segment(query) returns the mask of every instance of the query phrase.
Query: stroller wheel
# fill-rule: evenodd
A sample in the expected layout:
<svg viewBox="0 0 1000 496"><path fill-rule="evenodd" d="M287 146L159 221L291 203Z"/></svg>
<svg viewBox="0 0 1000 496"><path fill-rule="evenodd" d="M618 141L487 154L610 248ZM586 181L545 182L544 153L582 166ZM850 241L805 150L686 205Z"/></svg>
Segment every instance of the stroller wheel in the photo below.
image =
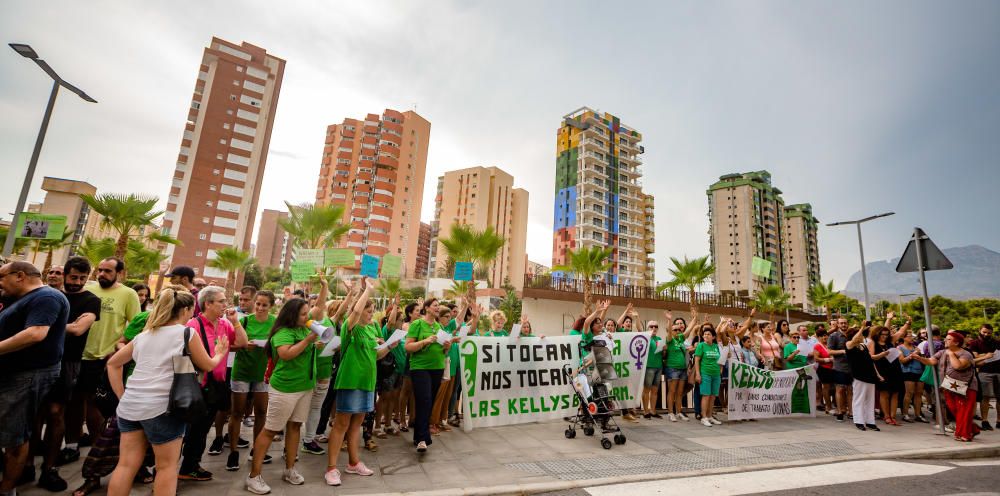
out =
<svg viewBox="0 0 1000 496"><path fill-rule="evenodd" d="M594 435L596 429L592 426L585 426L584 428L583 426L583 431L586 436L590 436Z"/></svg>
<svg viewBox="0 0 1000 496"><path fill-rule="evenodd" d="M564 433L565 437L569 439L572 439L576 437L576 433L575 429L569 428L567 428Z"/></svg>
<svg viewBox="0 0 1000 496"><path fill-rule="evenodd" d="M612 446L612 441L606 438L602 438L601 440L601 444L604 449L610 449Z"/></svg>
<svg viewBox="0 0 1000 496"><path fill-rule="evenodd" d="M619 445L623 445L626 443L626 439L625 435L621 434L616 434L614 437L614 443Z"/></svg>

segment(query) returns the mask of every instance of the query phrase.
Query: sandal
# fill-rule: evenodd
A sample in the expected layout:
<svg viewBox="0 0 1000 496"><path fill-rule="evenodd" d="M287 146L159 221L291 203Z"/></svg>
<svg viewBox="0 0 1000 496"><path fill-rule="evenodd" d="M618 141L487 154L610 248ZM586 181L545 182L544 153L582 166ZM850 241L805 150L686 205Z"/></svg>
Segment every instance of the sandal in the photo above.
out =
<svg viewBox="0 0 1000 496"><path fill-rule="evenodd" d="M100 479L86 479L83 484L77 489L73 492L73 496L86 496L93 492L101 487Z"/></svg>
<svg viewBox="0 0 1000 496"><path fill-rule="evenodd" d="M150 484L154 482L155 478L154 474L152 474L146 466L141 466L135 477L134 481L137 483L146 484Z"/></svg>
<svg viewBox="0 0 1000 496"><path fill-rule="evenodd" d="M378 429L374 432L374 436L380 439L386 439L387 437L386 433L385 433L384 429Z"/></svg>
<svg viewBox="0 0 1000 496"><path fill-rule="evenodd" d="M438 429L444 432L449 432L453 430L447 425L448 424L442 422L442 423L438 425Z"/></svg>

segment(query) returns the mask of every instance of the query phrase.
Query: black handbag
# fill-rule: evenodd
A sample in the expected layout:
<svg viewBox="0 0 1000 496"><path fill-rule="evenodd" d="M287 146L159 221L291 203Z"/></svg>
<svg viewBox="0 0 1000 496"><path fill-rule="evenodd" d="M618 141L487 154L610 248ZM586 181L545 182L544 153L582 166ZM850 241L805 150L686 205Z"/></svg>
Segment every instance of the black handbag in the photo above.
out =
<svg viewBox="0 0 1000 496"><path fill-rule="evenodd" d="M184 341L182 354L173 357L173 368L174 374L169 396L167 412L172 416L186 422L190 422L204 415L208 411L205 403L197 369L191 359L188 343L190 338L191 327L186 327L184 331Z"/></svg>
<svg viewBox="0 0 1000 496"><path fill-rule="evenodd" d="M119 403L119 399L112 389L107 373L107 369L105 366L98 383L95 388L94 394L94 398L96 406L103 416L107 418L115 415Z"/></svg>

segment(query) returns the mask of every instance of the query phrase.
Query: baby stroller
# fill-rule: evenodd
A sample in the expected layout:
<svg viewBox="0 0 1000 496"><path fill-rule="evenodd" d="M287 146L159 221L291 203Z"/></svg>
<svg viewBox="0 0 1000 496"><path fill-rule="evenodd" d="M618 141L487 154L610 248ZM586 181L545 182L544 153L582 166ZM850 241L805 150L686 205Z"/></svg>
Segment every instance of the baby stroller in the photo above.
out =
<svg viewBox="0 0 1000 496"><path fill-rule="evenodd" d="M591 352L584 360L580 368L575 371L568 364L563 371L572 381L574 391L580 402L580 408L577 415L567 418L570 424L564 432L566 438L575 438L577 428L582 426L583 433L588 436L594 435L597 425L601 430L601 444L604 449L611 449L612 441L605 436L613 433L614 444L624 445L627 439L614 419L614 413L617 408L613 397L611 396L607 382L618 379L613 367L612 354L604 341L596 340L588 347Z"/></svg>

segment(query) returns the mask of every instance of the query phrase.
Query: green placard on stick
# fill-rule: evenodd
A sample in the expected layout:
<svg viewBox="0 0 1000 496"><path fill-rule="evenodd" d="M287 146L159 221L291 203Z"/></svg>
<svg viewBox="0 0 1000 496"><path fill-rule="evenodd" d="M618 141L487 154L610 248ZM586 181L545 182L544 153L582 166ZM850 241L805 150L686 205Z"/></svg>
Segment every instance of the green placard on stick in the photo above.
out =
<svg viewBox="0 0 1000 496"><path fill-rule="evenodd" d="M315 275L315 266L308 262L295 261L291 263L290 268L291 276L293 282L307 282L311 276Z"/></svg>
<svg viewBox="0 0 1000 496"><path fill-rule="evenodd" d="M67 221L67 217L63 215L50 215L27 212L22 212L18 217L18 223L16 231L16 238L60 240L63 236Z"/></svg>
<svg viewBox="0 0 1000 496"><path fill-rule="evenodd" d="M309 264L309 266L313 268L324 265L324 254L322 249L298 249L295 253L295 263Z"/></svg>
<svg viewBox="0 0 1000 496"><path fill-rule="evenodd" d="M756 256L752 258L752 264L751 271L753 275L760 277L769 278L770 276L773 263L770 261Z"/></svg>
<svg viewBox="0 0 1000 496"><path fill-rule="evenodd" d="M391 255L385 255L382 259L381 275L384 277L399 277L401 271L402 257Z"/></svg>
<svg viewBox="0 0 1000 496"><path fill-rule="evenodd" d="M330 248L324 250L323 253L324 265L334 267L353 267L355 264L355 253L353 249L349 248Z"/></svg>

